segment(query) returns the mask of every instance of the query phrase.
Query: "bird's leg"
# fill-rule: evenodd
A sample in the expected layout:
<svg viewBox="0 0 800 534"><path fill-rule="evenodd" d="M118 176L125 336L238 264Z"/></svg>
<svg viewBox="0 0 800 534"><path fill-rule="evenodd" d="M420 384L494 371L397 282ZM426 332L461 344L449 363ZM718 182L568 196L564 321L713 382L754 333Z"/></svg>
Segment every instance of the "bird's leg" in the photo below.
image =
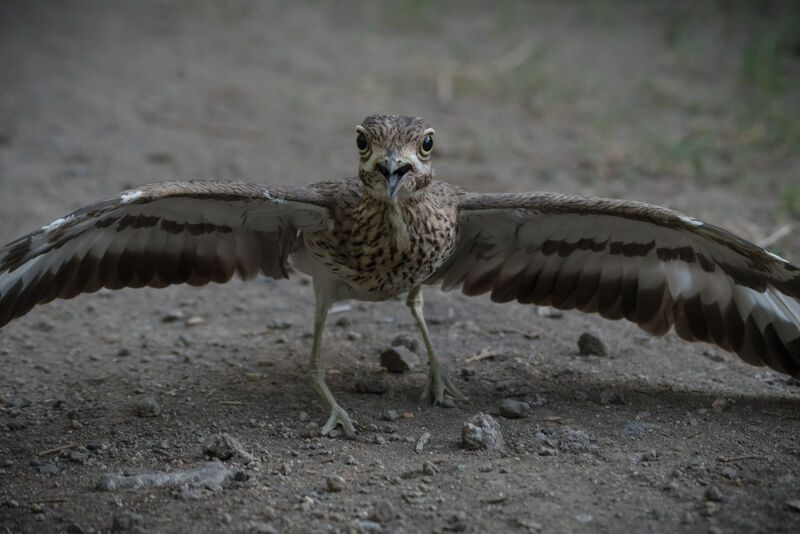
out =
<svg viewBox="0 0 800 534"><path fill-rule="evenodd" d="M419 400L429 399L435 404L442 404L445 398L445 394L455 399L462 400L468 400L465 396L461 394L447 375L434 353L430 339L429 332L423 314L423 298L421 292L421 287L417 286L409 291L406 303L409 307L413 316L416 320L422 334L429 360L429 372L428 379Z"/></svg>
<svg viewBox="0 0 800 534"><path fill-rule="evenodd" d="M330 305L327 300L317 295L316 304L313 342L308 371L308 378L312 387L328 404L331 408L330 416L319 432L323 435L328 435L337 425L341 425L346 436L351 437L355 436L355 429L347 412L338 404L325 383L325 372L320 363L320 350L324 326Z"/></svg>

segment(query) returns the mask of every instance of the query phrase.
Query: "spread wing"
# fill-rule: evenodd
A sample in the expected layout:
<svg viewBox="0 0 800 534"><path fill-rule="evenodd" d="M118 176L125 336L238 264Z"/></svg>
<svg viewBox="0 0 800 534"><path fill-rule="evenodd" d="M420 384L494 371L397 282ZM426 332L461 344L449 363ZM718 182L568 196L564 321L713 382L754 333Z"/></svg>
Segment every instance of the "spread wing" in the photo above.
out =
<svg viewBox="0 0 800 534"><path fill-rule="evenodd" d="M285 278L287 256L300 245L299 231L324 225L326 218L326 198L314 189L282 187L230 182L172 182L145 186L89 205L5 246L0 249L0 326L26 313L35 305L100 289L145 286L160 287L182 283L201 285L211 282L225 283L235 274L246 280L261 272L273 278Z"/></svg>
<svg viewBox="0 0 800 534"><path fill-rule="evenodd" d="M429 282L441 282L444 290L460 286L465 294L476 295L491 291L491 299L498 302L516 301L598 313L609 319L628 318L653 335L663 335L674 326L678 336L691 341L706 341L738 354L744 361L796 376L800 373L800 270L786 261L726 231L671 210L641 203L540 193L463 195L459 223L460 238L454 254Z"/></svg>

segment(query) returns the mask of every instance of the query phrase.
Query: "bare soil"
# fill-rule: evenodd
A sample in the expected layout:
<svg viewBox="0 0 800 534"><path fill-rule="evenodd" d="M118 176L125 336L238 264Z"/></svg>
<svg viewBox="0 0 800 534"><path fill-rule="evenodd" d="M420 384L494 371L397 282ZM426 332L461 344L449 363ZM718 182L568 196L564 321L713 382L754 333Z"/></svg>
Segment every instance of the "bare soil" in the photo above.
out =
<svg viewBox="0 0 800 534"><path fill-rule="evenodd" d="M800 382L748 365L712 346L686 343L671 334L655 340L631 325L569 311L553 318L537 309L427 290L425 303L435 345L468 400L443 409L417 403L427 367L384 377L378 355L400 334L417 339L416 326L401 299L376 304L355 302L330 318L324 348L329 384L360 430L356 440L314 436L328 410L305 383L305 366L311 343L313 296L307 279L297 276L288 281L260 280L208 287L105 291L43 306L0 330L0 528L8 532L702 532L800 532ZM438 131L434 158L438 178L483 191L547 190L638 199L667 205L757 240L800 220L800 82L796 3L637 3L479 2L307 3L196 0L180 2L5 2L0 17L0 242L9 241L89 202L138 184L171 179L210 178L298 184L355 173L354 125L370 112L414 114L428 118ZM177 473L205 464L203 442L223 431L236 438L254 459L232 458L210 468L233 475L223 481L101 491L97 485L113 474ZM506 443L501 451L465 451L461 445L461 424L480 411L496 417ZM771 250L800 262L800 233L791 227ZM507 397L532 403L531 415L517 420L499 416L499 403ZM608 356L579 356L577 340L592 331L604 341ZM384 394L356 393L354 383L379 378L389 382ZM419 453L415 444L427 431L431 436ZM387 409L404 415L388 422Z"/></svg>

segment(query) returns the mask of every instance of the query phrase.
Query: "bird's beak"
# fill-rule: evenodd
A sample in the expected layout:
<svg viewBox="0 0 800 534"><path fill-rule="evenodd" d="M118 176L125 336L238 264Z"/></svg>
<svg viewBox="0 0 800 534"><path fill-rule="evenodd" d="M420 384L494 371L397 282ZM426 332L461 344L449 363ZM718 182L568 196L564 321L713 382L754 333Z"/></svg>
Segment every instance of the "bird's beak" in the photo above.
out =
<svg viewBox="0 0 800 534"><path fill-rule="evenodd" d="M390 198L394 197L401 180L412 168L411 164L399 157L395 151L389 151L384 159L376 165L376 169L384 176L386 183L387 196Z"/></svg>

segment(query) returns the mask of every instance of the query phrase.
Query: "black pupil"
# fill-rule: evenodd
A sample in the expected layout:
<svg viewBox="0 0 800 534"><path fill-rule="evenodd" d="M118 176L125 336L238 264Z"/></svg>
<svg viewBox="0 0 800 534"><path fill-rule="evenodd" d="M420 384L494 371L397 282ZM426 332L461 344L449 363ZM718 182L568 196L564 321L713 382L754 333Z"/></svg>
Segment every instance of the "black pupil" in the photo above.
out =
<svg viewBox="0 0 800 534"><path fill-rule="evenodd" d="M423 140L422 147L423 151L428 152L432 150L433 145L433 141L431 136L426 136Z"/></svg>
<svg viewBox="0 0 800 534"><path fill-rule="evenodd" d="M359 133L357 137L356 142L358 149L364 151L367 147L367 140L365 135L361 133Z"/></svg>

